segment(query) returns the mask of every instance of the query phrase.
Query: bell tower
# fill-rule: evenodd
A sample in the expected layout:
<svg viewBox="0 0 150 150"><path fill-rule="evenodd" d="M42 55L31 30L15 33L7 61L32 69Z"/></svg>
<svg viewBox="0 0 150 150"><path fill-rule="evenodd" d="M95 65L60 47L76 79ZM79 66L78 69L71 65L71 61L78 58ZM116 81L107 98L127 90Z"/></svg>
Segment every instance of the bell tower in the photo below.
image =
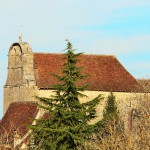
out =
<svg viewBox="0 0 150 150"><path fill-rule="evenodd" d="M22 42L22 39L20 35L19 37L19 42L17 43L13 43L10 48L8 54L8 72L7 79L6 83L4 87L4 113L5 113L10 103L14 102L27 101L32 101L34 100L36 85L34 74L34 70L33 65L34 65L33 60L33 55L31 46L27 43L26 42Z"/></svg>

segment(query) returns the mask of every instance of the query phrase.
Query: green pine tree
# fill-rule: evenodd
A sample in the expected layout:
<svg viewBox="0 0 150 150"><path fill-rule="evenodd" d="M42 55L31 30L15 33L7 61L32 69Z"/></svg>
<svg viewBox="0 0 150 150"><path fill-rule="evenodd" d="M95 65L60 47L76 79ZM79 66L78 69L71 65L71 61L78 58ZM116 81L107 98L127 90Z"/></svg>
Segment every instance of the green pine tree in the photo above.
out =
<svg viewBox="0 0 150 150"><path fill-rule="evenodd" d="M42 150L70 150L77 149L77 147L83 147L85 141L89 136L95 129L96 125L90 125L88 124L90 120L96 118L96 107L102 98L101 95L90 101L82 104L79 102L79 98L86 96L81 93L86 89L86 85L78 86L78 81L83 80L88 76L81 74L82 67L78 67L77 65L78 58L82 53L75 54L71 44L68 40L67 45L66 53L64 54L65 58L64 63L64 67L62 71L63 75L62 76L54 75L58 80L62 84L58 84L53 86L55 94L50 98L37 97L41 103L39 106L47 112L48 116L47 118L39 119L37 120L37 124L30 127L33 129L33 133L34 143L35 149Z"/></svg>
<svg viewBox="0 0 150 150"><path fill-rule="evenodd" d="M117 104L116 103L114 94L111 92L110 91L110 95L108 97L105 108L103 113L103 117L105 121L107 119L111 119L111 120L116 118L116 120L119 116L118 117L119 113L117 108Z"/></svg>
<svg viewBox="0 0 150 150"><path fill-rule="evenodd" d="M106 137L112 133L108 133L110 132L110 128L109 130L110 126L113 130L115 125L115 130L117 127L118 131L121 131L123 126L123 122L120 120L119 116L119 112L117 108L117 103L116 105L115 97L111 91L110 94L108 97L107 102L106 100L106 105L103 112L103 118L101 122L103 126L102 125L101 132L103 132L103 137L106 133Z"/></svg>

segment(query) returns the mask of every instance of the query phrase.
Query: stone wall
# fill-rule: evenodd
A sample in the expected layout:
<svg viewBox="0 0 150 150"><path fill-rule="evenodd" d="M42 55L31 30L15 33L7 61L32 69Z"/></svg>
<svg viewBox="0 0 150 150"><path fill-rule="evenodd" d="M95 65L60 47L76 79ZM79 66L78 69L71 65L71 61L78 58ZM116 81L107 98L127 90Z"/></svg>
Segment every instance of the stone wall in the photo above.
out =
<svg viewBox="0 0 150 150"><path fill-rule="evenodd" d="M34 96L38 94L36 94L38 91L38 87L36 86L35 77L34 79L33 59L33 55L32 50L29 44L27 43L13 43L9 50L8 57L8 74L6 83L4 87L4 113L5 113L10 103L18 101L34 101L36 100Z"/></svg>
<svg viewBox="0 0 150 150"><path fill-rule="evenodd" d="M113 93L116 99L117 104L119 112L120 112L120 116L121 116L124 121L125 119L125 127L128 127L129 121L129 115L132 110L137 108L138 102L141 96L144 96L144 94L138 93L133 93L119 92L115 92ZM85 91L82 93L88 96L80 99L81 103L84 103L93 99L100 94L103 98L103 99L99 104L97 107L97 118L93 119L91 122L92 123L94 123L101 119L103 119L102 118L104 107L106 103L105 103L110 92L94 91ZM39 89L38 96L43 97L51 97L49 96L54 94L55 93L51 90L40 90Z"/></svg>

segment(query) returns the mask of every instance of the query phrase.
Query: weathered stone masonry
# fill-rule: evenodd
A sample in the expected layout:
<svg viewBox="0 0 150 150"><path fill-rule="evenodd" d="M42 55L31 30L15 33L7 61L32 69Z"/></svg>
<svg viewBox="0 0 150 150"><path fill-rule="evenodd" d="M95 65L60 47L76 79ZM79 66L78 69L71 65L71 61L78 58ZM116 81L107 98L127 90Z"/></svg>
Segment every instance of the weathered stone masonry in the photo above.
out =
<svg viewBox="0 0 150 150"><path fill-rule="evenodd" d="M32 49L29 44L25 43L13 43L9 50L8 57L8 74L6 83L4 87L4 113L5 113L10 103L18 101L34 101L35 99L34 95L35 96L37 89L37 87L35 81L33 65L33 56Z"/></svg>

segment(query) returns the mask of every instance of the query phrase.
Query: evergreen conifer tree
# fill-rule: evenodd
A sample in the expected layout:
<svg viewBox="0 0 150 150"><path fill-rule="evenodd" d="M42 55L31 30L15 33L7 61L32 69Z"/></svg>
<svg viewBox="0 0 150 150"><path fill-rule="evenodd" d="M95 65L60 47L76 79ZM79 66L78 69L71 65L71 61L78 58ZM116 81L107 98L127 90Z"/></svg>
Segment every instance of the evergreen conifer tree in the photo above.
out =
<svg viewBox="0 0 150 150"><path fill-rule="evenodd" d="M123 123L119 117L119 112L117 108L117 104L116 103L114 94L111 91L110 94L108 97L105 108L103 114L103 118L101 122L103 126L102 125L101 132L103 132L103 137L105 134L107 138L109 134L110 136L111 134L111 132L115 129L117 129L119 133L123 131L124 126ZM111 128L112 130L109 129Z"/></svg>
<svg viewBox="0 0 150 150"><path fill-rule="evenodd" d="M33 134L35 149L42 150L70 150L77 149L78 146L82 147L84 142L95 128L95 125L89 125L89 120L96 118L96 107L101 99L102 99L101 95L90 101L86 103L80 103L78 98L85 96L81 93L86 89L86 85L78 86L77 82L84 79L87 75L80 74L82 67L78 67L77 65L78 58L82 53L75 54L71 44L68 40L67 45L66 53L64 54L65 58L64 63L64 67L62 71L63 75L62 76L54 75L61 83L53 86L55 94L50 98L37 97L41 104L39 106L47 112L49 117L41 119L36 120L37 124L31 127L33 131Z"/></svg>
<svg viewBox="0 0 150 150"><path fill-rule="evenodd" d="M107 100L105 110L104 108L103 118L106 119L113 119L118 118L118 114L119 114L117 107L116 100L115 102L115 97L111 91L110 94L111 95L109 95Z"/></svg>

